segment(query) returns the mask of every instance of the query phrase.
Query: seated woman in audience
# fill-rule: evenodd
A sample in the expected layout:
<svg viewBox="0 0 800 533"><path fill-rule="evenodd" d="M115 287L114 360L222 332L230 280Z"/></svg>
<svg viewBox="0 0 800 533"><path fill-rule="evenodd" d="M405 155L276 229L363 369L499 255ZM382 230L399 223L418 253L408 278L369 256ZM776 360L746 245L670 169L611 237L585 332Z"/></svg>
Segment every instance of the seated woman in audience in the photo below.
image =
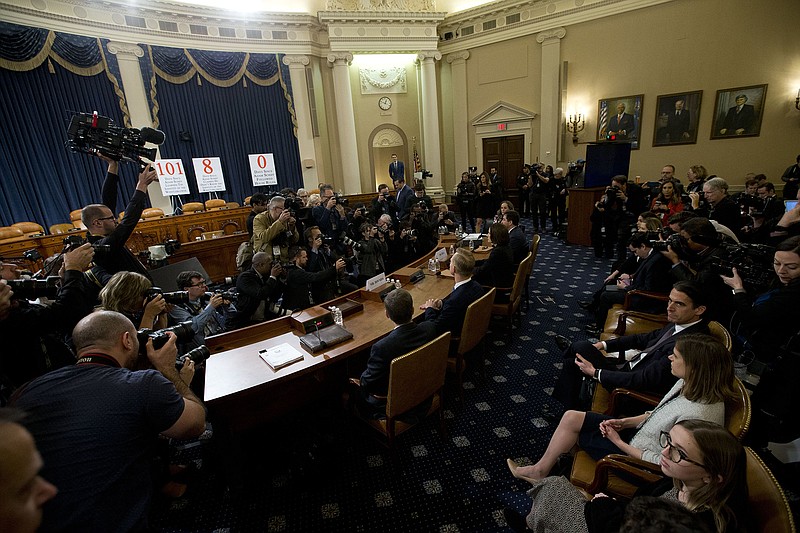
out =
<svg viewBox="0 0 800 533"><path fill-rule="evenodd" d="M306 207L311 208L313 208L319 205L321 205L321 197L318 193L314 193L314 194L309 195L306 203Z"/></svg>
<svg viewBox="0 0 800 533"><path fill-rule="evenodd" d="M583 493L562 476L549 477L535 483L529 494L533 496L533 505L525 523L520 515L509 509L505 510L508 523L516 531L569 531L574 533L621 531L621 526L630 522L630 514L626 510L635 510L640 499L656 504L652 497L678 503L691 512L687 528L680 531L736 532L745 530L747 502L746 455L743 447L732 434L720 425L698 419L686 419L659 433L659 464L665 479L641 488L630 504L619 501L600 493L587 502ZM682 515L674 517L684 523L686 519ZM625 531L639 531L643 529L636 528Z"/></svg>
<svg viewBox="0 0 800 533"><path fill-rule="evenodd" d="M505 200L500 203L500 206L495 215L493 222L497 223L501 222L504 214L509 211L513 211L514 207L512 202L508 200Z"/></svg>
<svg viewBox="0 0 800 533"><path fill-rule="evenodd" d="M696 192L701 193L705 181L708 177L708 173L705 167L701 165L692 165L687 172L687 178L689 183L685 189L686 194Z"/></svg>
<svg viewBox="0 0 800 533"><path fill-rule="evenodd" d="M771 289L762 294L753 294L751 289L747 289L737 269L732 268L733 276L721 276L723 281L734 290L734 303L736 310L733 320L740 334L738 337L744 348L751 349L760 360L769 363L778 353L778 349L797 333L800 322L800 235L785 240L778 245L774 253L773 266L776 276Z"/></svg>
<svg viewBox="0 0 800 533"><path fill-rule="evenodd" d="M148 292L152 287L152 283L144 276L135 272L124 271L114 274L100 293L101 308L105 310L117 311L129 318L136 328L160 329L167 326L166 302L160 293L152 297L147 296Z"/></svg>
<svg viewBox="0 0 800 533"><path fill-rule="evenodd" d="M509 237L508 229L502 223L495 223L490 226L489 234L492 245L489 257L476 266L473 274L472 279L485 286L508 288L512 287L516 273ZM498 294L496 300L502 296Z"/></svg>
<svg viewBox="0 0 800 533"><path fill-rule="evenodd" d="M716 339L708 335L690 334L677 339L673 354L669 356L672 374L680 379L653 410L639 416L616 419L610 416L592 412L566 411L554 433L544 454L535 465L521 466L511 459L506 460L514 477L534 483L548 476L560 455L569 452L577 445L594 459L599 460L609 454L620 453L655 464L659 463L660 450L659 441L661 431L666 431L679 421L694 418L722 424L724 420L724 401L735 396L735 381L731 353ZM583 364L579 357L575 364Z"/></svg>
<svg viewBox="0 0 800 533"><path fill-rule="evenodd" d="M661 220L663 226L667 226L669 217L679 212L683 211L684 207L675 179L662 182L659 195L652 200L650 210L658 215Z"/></svg>

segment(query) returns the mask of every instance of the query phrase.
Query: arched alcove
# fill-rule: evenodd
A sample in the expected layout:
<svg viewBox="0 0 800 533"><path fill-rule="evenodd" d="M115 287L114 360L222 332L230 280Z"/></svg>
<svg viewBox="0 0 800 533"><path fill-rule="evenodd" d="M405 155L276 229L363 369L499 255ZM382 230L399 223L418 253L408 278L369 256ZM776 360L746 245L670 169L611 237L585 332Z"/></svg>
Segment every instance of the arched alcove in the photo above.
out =
<svg viewBox="0 0 800 533"><path fill-rule="evenodd" d="M396 153L399 159L405 162L408 176L410 159L407 138L403 130L395 125L391 124L381 124L370 133L369 140L370 170L372 190L377 190L377 184L385 183L392 187L388 173L388 167L391 161L391 154Z"/></svg>

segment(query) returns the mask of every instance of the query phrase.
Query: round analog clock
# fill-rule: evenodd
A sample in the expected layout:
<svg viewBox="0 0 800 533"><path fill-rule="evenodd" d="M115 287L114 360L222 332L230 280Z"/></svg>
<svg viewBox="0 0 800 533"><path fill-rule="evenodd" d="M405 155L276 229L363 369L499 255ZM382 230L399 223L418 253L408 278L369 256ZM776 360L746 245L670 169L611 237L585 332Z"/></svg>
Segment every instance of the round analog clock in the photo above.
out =
<svg viewBox="0 0 800 533"><path fill-rule="evenodd" d="M385 111L390 109L392 106L392 100L388 97L381 97L379 100L378 104L380 109Z"/></svg>

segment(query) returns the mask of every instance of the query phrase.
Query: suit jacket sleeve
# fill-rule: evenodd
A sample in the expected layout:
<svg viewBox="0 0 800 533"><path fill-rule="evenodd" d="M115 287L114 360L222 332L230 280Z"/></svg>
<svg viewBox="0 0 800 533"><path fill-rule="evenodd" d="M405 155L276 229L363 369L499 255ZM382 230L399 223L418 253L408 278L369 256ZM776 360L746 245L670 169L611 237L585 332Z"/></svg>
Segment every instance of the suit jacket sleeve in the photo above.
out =
<svg viewBox="0 0 800 533"><path fill-rule="evenodd" d="M102 238L100 242L112 246L112 252L118 252L124 248L125 244L137 225L144 209L146 196L144 192L136 190L133 195L125 211L125 215L120 223L114 231L109 235Z"/></svg>
<svg viewBox="0 0 800 533"><path fill-rule="evenodd" d="M102 186L102 191L101 196L103 205L105 205L112 211L112 215L116 210L116 206L119 181L119 175L108 172Z"/></svg>

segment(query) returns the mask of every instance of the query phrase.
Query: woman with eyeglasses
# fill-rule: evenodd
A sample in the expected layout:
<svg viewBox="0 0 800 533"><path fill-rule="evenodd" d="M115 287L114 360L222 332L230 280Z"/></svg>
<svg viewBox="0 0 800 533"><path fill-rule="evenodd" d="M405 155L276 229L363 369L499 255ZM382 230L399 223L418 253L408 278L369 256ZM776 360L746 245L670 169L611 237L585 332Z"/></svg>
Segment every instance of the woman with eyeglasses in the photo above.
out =
<svg viewBox="0 0 800 533"><path fill-rule="evenodd" d="M659 432L659 465L665 478L638 490L633 501L642 496L657 496L668 501L676 502L692 513L687 531L736 532L744 530L747 505L746 455L742 446L732 434L718 424L688 418L677 423L668 430ZM505 509L506 520L515 531L568 531L578 533L619 531L628 505L598 492L590 501L563 476L554 476L540 482L530 492L534 499L533 506L526 520L514 510Z"/></svg>
<svg viewBox="0 0 800 533"><path fill-rule="evenodd" d="M166 302L161 294L148 297L148 292L152 287L151 281L141 274L127 271L122 271L113 275L100 293L101 308L105 310L117 311L129 318L137 329L143 328L160 329L167 326Z"/></svg>
<svg viewBox="0 0 800 533"><path fill-rule="evenodd" d="M675 346L673 354L669 356L672 374L679 379L654 409L639 416L619 418L592 412L566 411L554 433L543 456L535 465L521 466L511 459L506 461L514 477L534 483L548 476L561 454L569 452L577 445L594 459L599 460L609 454L624 454L656 464L661 460L660 433L670 428L677 422L688 419L699 419L722 424L724 420L724 401L735 396L735 381L732 358L726 347L711 335L693 334L680 337Z"/></svg>

